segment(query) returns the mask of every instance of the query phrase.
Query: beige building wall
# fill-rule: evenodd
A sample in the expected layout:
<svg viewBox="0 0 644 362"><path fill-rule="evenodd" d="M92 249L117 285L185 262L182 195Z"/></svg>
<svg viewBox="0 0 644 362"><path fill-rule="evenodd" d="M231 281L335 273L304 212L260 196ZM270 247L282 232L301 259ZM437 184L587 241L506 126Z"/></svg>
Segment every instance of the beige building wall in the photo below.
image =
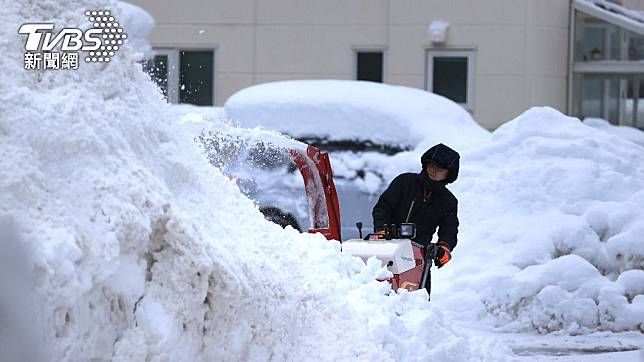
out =
<svg viewBox="0 0 644 362"><path fill-rule="evenodd" d="M617 2L620 3L626 7L630 9L638 10L640 11L644 11L644 0L625 0L621 1Z"/></svg>
<svg viewBox="0 0 644 362"><path fill-rule="evenodd" d="M348 0L257 0L217 1L195 0L177 2L166 0L133 0L134 4L141 6L153 15L157 22L151 41L153 46L187 49L215 49L215 104L222 105L229 96L240 89L254 84L277 80L334 78L339 79L355 79L355 49L384 49L384 82L420 88L425 88L426 51L433 47L428 34L428 26L434 20L445 20L450 24L446 42L441 48L476 49L473 117L485 127L492 129L513 118L533 105L550 105L564 112L566 100L569 0L424 0Z"/></svg>
<svg viewBox="0 0 644 362"><path fill-rule="evenodd" d="M495 128L534 105L550 105L564 112L566 97L568 26L569 4L568 0L493 0L479 1L457 0L448 1L432 0L422 2L407 0L391 2L390 27L389 82L422 88L425 80L425 50L433 47L427 35L427 27L434 20L445 20L450 24L446 43L441 48L476 48L476 69L473 117L486 128Z"/></svg>

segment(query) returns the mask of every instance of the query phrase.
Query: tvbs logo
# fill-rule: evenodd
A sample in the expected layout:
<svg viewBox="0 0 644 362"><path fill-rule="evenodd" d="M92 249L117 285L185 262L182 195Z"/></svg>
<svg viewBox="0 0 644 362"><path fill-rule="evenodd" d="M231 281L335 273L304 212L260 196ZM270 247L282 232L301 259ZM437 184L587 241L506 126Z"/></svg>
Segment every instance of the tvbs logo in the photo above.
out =
<svg viewBox="0 0 644 362"><path fill-rule="evenodd" d="M84 12L94 27L84 30L77 28L64 28L54 33L54 23L25 23L19 29L18 33L28 35L25 44L25 69L78 69L78 63L79 51L86 52L84 60L88 62L109 62L127 37L120 25L111 14L109 10L94 10Z"/></svg>

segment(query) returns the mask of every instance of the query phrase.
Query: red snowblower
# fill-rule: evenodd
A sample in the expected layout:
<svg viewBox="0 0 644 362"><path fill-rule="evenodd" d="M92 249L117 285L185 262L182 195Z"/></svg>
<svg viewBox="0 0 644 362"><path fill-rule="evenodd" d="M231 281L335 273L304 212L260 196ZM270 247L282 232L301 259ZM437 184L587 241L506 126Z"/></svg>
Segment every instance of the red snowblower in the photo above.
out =
<svg viewBox="0 0 644 362"><path fill-rule="evenodd" d="M362 223L356 223L361 239L352 239L342 242L342 251L361 258L365 261L371 257L376 257L394 276L388 279L394 291L401 288L411 291L416 290L424 286L429 275L435 251L432 243L428 249L411 240L415 235L415 224L386 225L384 238L376 239L382 235L368 234L363 240L361 231ZM341 225L339 204L328 154L310 145L305 149L290 149L289 153L303 176L307 198L313 223L310 233L322 233L328 240L341 240Z"/></svg>

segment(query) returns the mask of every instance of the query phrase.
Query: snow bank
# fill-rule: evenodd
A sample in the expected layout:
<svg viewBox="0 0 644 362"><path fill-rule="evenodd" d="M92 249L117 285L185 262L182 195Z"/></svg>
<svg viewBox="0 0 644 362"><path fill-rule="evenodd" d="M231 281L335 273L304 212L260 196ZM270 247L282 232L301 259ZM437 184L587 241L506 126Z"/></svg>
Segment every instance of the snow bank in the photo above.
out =
<svg viewBox="0 0 644 362"><path fill-rule="evenodd" d="M451 360L482 359L483 352L469 347L469 338L452 329L427 302L424 292L384 295L388 287L373 280L379 269L339 253L339 245L316 235L301 234L265 221L257 209L225 176L210 166L138 64L133 62L140 54L126 44L109 64L82 64L78 71L28 71L22 70L23 40L16 31L21 23L50 21L71 25L84 23L84 10L115 7L110 3L42 1L5 3L0 12L0 69L0 205L0 219L13 220L33 275L35 318L43 334L33 337L49 360L151 360L193 361L204 360ZM27 338L20 343L1 340L3 352L11 342L18 360L34 346ZM2 304L3 315L14 315L12 303ZM0 280L12 284L15 273L3 273Z"/></svg>
<svg viewBox="0 0 644 362"><path fill-rule="evenodd" d="M454 261L434 274L433 302L464 320L485 319L507 331L561 331L576 334L600 330L615 331L644 330L644 270L644 132L633 128L612 126L604 120L586 119L583 123L549 108L533 108L495 131L489 142L463 137L472 146L461 151L461 171L458 181L448 187L459 197L459 216L461 223L458 246L454 253ZM331 154L335 175L350 179L365 193L379 193L398 173L419 171L422 149L390 156L369 152L362 153L338 152ZM363 170L365 177L358 177L357 170Z"/></svg>
<svg viewBox="0 0 644 362"><path fill-rule="evenodd" d="M123 1L115 1L115 13L120 23L126 31L128 37L129 47L142 53L142 59L146 59L152 56L153 52L148 40L156 24L153 16L140 7Z"/></svg>
<svg viewBox="0 0 644 362"><path fill-rule="evenodd" d="M379 144L426 149L440 142L460 148L469 147L469 143L462 140L489 138L489 134L475 122L467 111L457 104L441 96L417 89L369 82L336 80L303 80L267 83L249 87L236 93L225 102L225 109L228 117L247 127L259 126L284 132L296 138L321 137L331 140L371 141Z"/></svg>
<svg viewBox="0 0 644 362"><path fill-rule="evenodd" d="M549 108L533 108L496 130L490 143L463 154L460 178L451 188L458 197L461 223L459 245L454 253L454 262L436 274L436 301L456 307L462 318L484 318L491 315L496 324L506 330L565 331L572 334L600 330L618 331L633 330L644 331L644 158L644 147L621 136L627 131L631 138L641 138L641 132L633 129L615 132L606 126L594 128Z"/></svg>
<svg viewBox="0 0 644 362"><path fill-rule="evenodd" d="M627 126L620 126L614 125L610 123L606 120L597 118L586 118L582 121L587 125L596 128L628 140L637 144L644 147L644 132L636 128L631 127ZM642 104L644 105L644 101Z"/></svg>

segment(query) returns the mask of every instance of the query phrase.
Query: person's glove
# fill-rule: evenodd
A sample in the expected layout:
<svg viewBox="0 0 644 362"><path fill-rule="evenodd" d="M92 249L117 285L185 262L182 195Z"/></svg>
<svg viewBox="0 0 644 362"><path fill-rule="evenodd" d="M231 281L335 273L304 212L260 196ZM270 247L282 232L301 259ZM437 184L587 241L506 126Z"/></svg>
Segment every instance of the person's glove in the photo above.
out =
<svg viewBox="0 0 644 362"><path fill-rule="evenodd" d="M451 254L449 245L442 241L438 241L435 245L436 250L434 258L434 263L439 269L451 260Z"/></svg>

